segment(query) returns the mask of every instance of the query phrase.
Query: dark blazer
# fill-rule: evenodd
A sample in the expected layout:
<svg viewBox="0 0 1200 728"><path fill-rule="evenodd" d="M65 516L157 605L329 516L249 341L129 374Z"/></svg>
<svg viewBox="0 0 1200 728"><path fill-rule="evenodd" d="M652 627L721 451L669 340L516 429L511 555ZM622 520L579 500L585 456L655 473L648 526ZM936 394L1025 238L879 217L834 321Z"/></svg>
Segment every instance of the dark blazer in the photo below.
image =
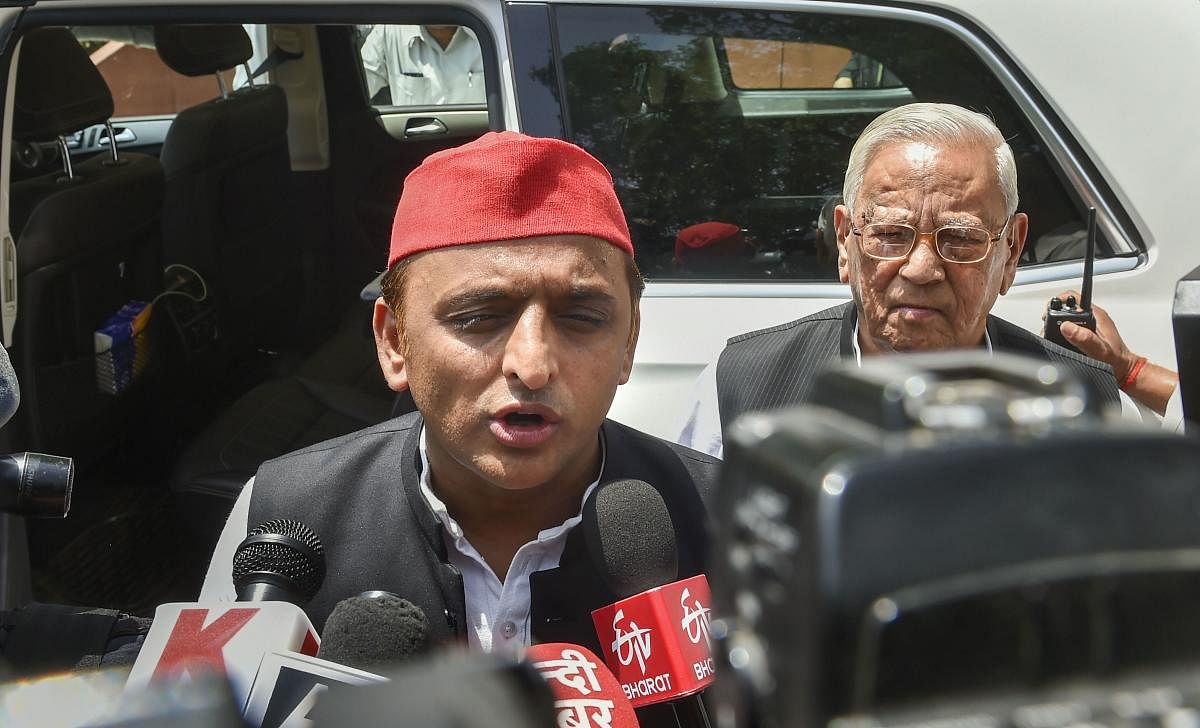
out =
<svg viewBox="0 0 1200 728"><path fill-rule="evenodd" d="M277 518L293 518L313 528L324 545L327 569L323 586L305 608L318 631L338 601L370 589L388 590L422 608L429 619L433 645L466 637L466 619L462 576L448 561L442 525L420 492L418 446L422 420L417 412L263 463L255 479L249 511L249 527ZM704 501L715 487L719 460L647 435L610 420L602 425L606 456L601 482L627 478L643 480L659 490L673 519L679 558L679 579L704 572L710 535ZM571 530L558 568L534 573L530 578L532 640L573 642L600 652L589 612L618 599L596 575L600 573L588 554L580 528Z"/></svg>
<svg viewBox="0 0 1200 728"><path fill-rule="evenodd" d="M807 402L820 372L839 359L853 357L852 339L857 317L857 305L848 302L784 324L730 338L718 360L716 377L720 417L723 429L744 412L776 409ZM1059 364L1082 379L1101 402L1119 404L1119 394L1111 368L1107 365L1059 346L995 316L988 315L986 326L994 350L1022 354Z"/></svg>

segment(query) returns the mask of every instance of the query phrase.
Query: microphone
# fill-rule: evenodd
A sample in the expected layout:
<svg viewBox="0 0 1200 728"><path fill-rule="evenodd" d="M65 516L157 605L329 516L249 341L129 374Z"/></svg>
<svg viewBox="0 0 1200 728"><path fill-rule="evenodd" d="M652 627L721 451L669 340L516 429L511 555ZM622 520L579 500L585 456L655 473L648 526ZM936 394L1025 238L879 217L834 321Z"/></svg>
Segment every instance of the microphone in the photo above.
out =
<svg viewBox="0 0 1200 728"><path fill-rule="evenodd" d="M613 674L591 651L582 646L565 643L543 643L529 647L524 656L546 681L554 696L555 726L607 726L611 728L636 728L639 724L632 704Z"/></svg>
<svg viewBox="0 0 1200 728"><path fill-rule="evenodd" d="M0 455L0 512L35 518L65 518L69 512L73 485L74 467L72 458L29 452ZM16 412L20 402L20 392L18 379L6 349L0 344L0 427L8 423Z"/></svg>
<svg viewBox="0 0 1200 728"><path fill-rule="evenodd" d="M233 579L238 601L281 601L299 605L310 601L323 583L325 572L323 546L315 533L303 523L287 519L276 519L264 523L251 530L236 550L233 560Z"/></svg>
<svg viewBox="0 0 1200 728"><path fill-rule="evenodd" d="M609 587L623 599L591 612L604 659L635 708L671 701L678 722L680 712L695 714L685 722L708 726L709 720L698 694L714 680L714 666L709 639L711 592L704 574L679 580L674 524L659 492L641 480L622 480L600 485L584 505L583 525L585 540Z"/></svg>
<svg viewBox="0 0 1200 728"><path fill-rule="evenodd" d="M545 682L528 663L505 661L494 655L471 653L464 650L448 649L412 661L384 674L392 680L386 684L358 686L333 685L316 705L311 717L317 728L374 728L380 725L402 725L429 728L526 728L554 725L553 695Z"/></svg>
<svg viewBox="0 0 1200 728"><path fill-rule="evenodd" d="M323 640L316 657L364 670L373 670L393 664L427 652L429 648L429 622L424 612L410 602L386 591L370 591L340 601L334 608L326 622Z"/></svg>
<svg viewBox="0 0 1200 728"><path fill-rule="evenodd" d="M324 574L323 550L317 536L302 523L275 519L253 529L234 554L234 579L240 602L166 603L156 609L154 621L132 669L126 687L129 692L143 689L153 681L174 680L204 672L224 672L230 683L242 710L265 653L281 651L314 656L321 643L312 624L298 604L308 602L320 587Z"/></svg>
<svg viewBox="0 0 1200 728"><path fill-rule="evenodd" d="M377 671L426 652L429 648L428 639L429 624L424 612L410 602L386 591L369 591L340 601L327 618L322 642L315 658L290 652L271 652L264 657L247 700L244 718L250 725L266 728L311 726L315 724L309 716L319 697L334 685L365 685L387 681Z"/></svg>

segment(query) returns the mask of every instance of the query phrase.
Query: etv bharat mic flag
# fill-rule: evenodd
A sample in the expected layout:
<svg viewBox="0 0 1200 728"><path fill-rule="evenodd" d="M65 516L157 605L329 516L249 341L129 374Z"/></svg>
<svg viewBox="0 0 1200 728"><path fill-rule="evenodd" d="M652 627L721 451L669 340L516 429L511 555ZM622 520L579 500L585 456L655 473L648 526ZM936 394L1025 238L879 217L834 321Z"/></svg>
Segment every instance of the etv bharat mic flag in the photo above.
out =
<svg viewBox="0 0 1200 728"><path fill-rule="evenodd" d="M601 646L604 659L634 706L639 707L697 693L709 685L715 676L708 631L710 619L711 596L706 577L699 575L649 590L592 612L593 621Z"/></svg>

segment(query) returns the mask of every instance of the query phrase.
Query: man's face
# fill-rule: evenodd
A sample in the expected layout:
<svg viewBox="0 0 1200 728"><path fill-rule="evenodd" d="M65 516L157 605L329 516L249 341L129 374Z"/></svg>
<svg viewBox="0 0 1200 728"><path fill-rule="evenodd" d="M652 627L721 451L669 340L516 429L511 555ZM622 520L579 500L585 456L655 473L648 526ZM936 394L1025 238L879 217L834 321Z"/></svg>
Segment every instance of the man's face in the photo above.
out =
<svg viewBox="0 0 1200 728"><path fill-rule="evenodd" d="M630 377L640 320L627 282L625 255L607 242L584 236L555 236L439 249L420 254L409 263L398 327L382 298L375 306L375 332L380 361L391 388L398 391L409 388L425 422L429 455L439 479L456 477L513 491L592 476L599 430L619 386Z"/></svg>
<svg viewBox="0 0 1200 728"><path fill-rule="evenodd" d="M963 225L984 228L996 236L1007 221L1004 200L997 180L993 152L979 145L937 146L916 141L884 146L869 163L853 210L838 205L834 214L838 240L839 272L842 282L849 283L859 309L859 343L865 353L969 348L982 344L986 318L998 295L1006 292L1011 284L1027 231L1027 217L1016 213L1003 238L992 245L986 258L975 264L948 263L937 254L931 233L944 225ZM851 233L869 222L900 222L914 226L920 235L907 259L880 261L864 255L860 237Z"/></svg>

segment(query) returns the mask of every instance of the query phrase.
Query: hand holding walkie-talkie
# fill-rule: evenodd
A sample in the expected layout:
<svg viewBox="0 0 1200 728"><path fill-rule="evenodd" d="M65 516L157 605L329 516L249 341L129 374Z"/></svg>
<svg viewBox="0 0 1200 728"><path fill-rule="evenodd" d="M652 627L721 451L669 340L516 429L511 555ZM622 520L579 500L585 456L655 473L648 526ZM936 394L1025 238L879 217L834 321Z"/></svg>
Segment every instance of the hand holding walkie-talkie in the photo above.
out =
<svg viewBox="0 0 1200 728"><path fill-rule="evenodd" d="M1064 338L1060 330L1061 324L1068 321L1093 331L1096 331L1096 320L1091 306L1093 268L1096 240L1096 215L1094 207L1089 207L1087 215L1087 239L1081 296L1077 303L1073 296L1069 296L1064 300L1057 297L1051 299L1046 314L1044 333L1046 339L1078 353L1083 353Z"/></svg>

